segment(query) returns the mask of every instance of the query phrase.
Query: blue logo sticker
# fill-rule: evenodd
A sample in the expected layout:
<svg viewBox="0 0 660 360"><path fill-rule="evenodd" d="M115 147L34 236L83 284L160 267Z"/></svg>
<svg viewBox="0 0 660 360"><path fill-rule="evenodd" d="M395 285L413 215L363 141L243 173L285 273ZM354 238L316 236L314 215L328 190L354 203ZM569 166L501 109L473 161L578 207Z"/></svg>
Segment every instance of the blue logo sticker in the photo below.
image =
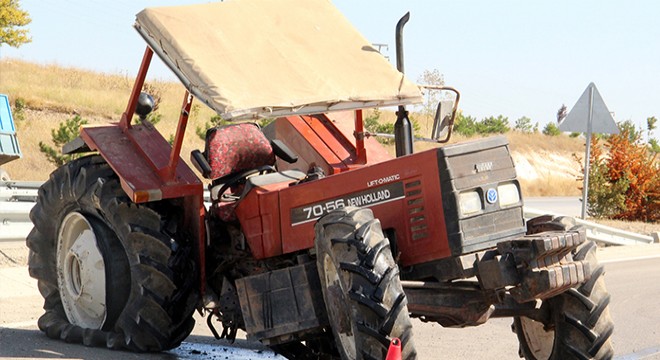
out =
<svg viewBox="0 0 660 360"><path fill-rule="evenodd" d="M497 189L492 188L490 189L488 189L486 195L486 199L488 203L493 204L498 201L498 194L496 190Z"/></svg>

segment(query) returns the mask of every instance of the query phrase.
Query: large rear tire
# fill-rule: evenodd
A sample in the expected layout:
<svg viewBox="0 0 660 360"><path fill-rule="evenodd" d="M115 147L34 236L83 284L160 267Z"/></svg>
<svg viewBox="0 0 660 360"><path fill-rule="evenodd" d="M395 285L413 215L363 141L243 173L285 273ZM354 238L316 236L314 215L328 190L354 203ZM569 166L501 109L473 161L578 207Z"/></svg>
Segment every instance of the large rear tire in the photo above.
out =
<svg viewBox="0 0 660 360"><path fill-rule="evenodd" d="M605 287L603 266L598 263L596 256L596 243L587 241L576 249L573 255L573 260L586 260L591 265L592 275L588 281L559 295L543 301L542 305L549 313L549 322L545 324L525 317L515 317L513 326L520 343L520 356L530 360L599 359L611 359L614 355L611 340L614 326L609 311L610 296ZM576 225L571 218L561 217L533 225L536 229L551 230L568 230Z"/></svg>
<svg viewBox="0 0 660 360"><path fill-rule="evenodd" d="M45 312L38 321L39 328L52 338L88 345L137 351L160 351L178 346L194 327L192 316L198 297L195 284L196 267L192 259L192 244L180 236L181 209L166 201L141 205L133 204L122 190L117 177L100 156L91 156L76 160L57 169L40 189L37 202L30 215L35 226L26 241L30 249L29 266L30 275L38 280L38 287L45 300L44 306Z"/></svg>
<svg viewBox="0 0 660 360"><path fill-rule="evenodd" d="M416 354L412 334L412 327L407 308L407 301L400 282L398 267L392 256L388 240L383 234L379 221L373 218L372 210L348 207L333 212L320 219L316 226L316 242L317 262L324 299L335 342L342 359L384 359L391 338L398 337L402 342L402 359L416 359Z"/></svg>

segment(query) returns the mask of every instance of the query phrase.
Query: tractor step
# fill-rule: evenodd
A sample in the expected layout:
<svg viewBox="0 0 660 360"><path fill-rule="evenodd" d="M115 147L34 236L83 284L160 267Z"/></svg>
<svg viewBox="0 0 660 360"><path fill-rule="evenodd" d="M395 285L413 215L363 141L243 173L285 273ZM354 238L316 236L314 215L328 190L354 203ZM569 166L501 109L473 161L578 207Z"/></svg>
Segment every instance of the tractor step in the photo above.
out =
<svg viewBox="0 0 660 360"><path fill-rule="evenodd" d="M249 338L259 340L266 345L274 345L294 340L297 333L302 334L320 329L328 324L325 307L320 289L320 284L317 269L315 262L308 262L303 264L237 279L236 284L241 308Z"/></svg>

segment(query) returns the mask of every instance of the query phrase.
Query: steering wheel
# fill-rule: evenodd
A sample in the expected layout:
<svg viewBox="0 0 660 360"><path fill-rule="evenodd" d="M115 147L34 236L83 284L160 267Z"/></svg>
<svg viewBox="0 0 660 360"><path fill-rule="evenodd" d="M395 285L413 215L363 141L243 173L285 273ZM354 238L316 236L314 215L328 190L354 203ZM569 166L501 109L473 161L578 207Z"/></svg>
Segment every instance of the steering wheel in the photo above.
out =
<svg viewBox="0 0 660 360"><path fill-rule="evenodd" d="M264 174L277 172L274 166L269 165L266 165L253 169L246 170L238 173L227 180L220 189L217 194L217 199L221 199L222 195L229 189L242 183L246 181L248 177L257 174L262 175Z"/></svg>

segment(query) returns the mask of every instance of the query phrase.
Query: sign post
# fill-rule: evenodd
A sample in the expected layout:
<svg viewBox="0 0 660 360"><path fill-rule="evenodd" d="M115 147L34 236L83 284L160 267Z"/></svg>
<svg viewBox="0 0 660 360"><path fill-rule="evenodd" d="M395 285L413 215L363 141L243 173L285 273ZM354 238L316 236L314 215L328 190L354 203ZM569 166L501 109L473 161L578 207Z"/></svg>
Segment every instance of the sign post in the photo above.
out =
<svg viewBox="0 0 660 360"><path fill-rule="evenodd" d="M586 211L588 195L591 143L592 132L601 133L618 134L619 130L612 116L604 102L594 83L590 83L564 120L559 124L559 129L563 131L568 131L586 133L586 150L584 172L582 207L581 215L582 219L586 219Z"/></svg>

